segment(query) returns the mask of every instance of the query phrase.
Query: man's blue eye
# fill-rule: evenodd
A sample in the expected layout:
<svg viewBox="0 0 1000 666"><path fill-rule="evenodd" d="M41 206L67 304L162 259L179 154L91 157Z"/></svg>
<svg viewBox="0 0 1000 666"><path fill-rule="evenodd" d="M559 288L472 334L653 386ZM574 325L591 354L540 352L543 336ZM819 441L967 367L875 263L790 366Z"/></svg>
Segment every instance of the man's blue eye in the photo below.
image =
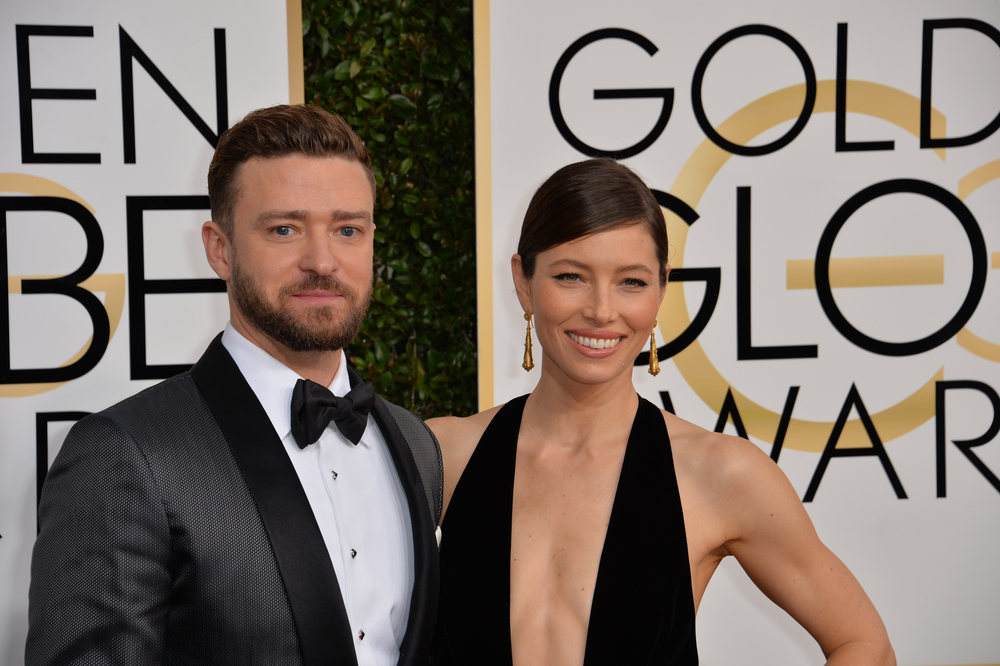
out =
<svg viewBox="0 0 1000 666"><path fill-rule="evenodd" d="M353 236L356 230L354 227L345 227L340 230L341 235L346 236L344 237L349 237Z"/></svg>
<svg viewBox="0 0 1000 666"><path fill-rule="evenodd" d="M280 226L275 228L275 234L279 236L288 236L291 232L291 227L287 226Z"/></svg>

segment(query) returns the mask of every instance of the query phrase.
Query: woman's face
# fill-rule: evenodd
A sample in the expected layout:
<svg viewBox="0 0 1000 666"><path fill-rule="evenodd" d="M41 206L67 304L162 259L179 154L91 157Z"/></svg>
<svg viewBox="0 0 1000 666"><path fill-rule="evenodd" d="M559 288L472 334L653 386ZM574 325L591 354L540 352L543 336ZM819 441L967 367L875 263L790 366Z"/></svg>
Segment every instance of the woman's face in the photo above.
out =
<svg viewBox="0 0 1000 666"><path fill-rule="evenodd" d="M534 313L533 326L543 350L543 372L559 372L580 383L599 384L612 380L627 371L630 379L635 357L646 347L664 292L659 283L659 269L653 241L643 225L632 225L599 233L554 247L537 255L534 276L529 280L524 276L519 255L513 256L512 267L519 300L524 311Z"/></svg>

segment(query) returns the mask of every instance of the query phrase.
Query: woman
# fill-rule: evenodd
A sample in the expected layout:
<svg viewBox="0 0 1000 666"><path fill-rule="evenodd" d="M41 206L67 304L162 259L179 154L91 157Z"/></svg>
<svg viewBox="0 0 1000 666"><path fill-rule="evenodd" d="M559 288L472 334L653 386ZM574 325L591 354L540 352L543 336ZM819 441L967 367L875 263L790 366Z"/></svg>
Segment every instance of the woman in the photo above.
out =
<svg viewBox="0 0 1000 666"><path fill-rule="evenodd" d="M812 633L831 664L895 664L894 656L880 617L851 573L819 540L801 503L783 474L759 448L745 440L703 430L639 398L632 384L633 362L650 337L666 287L668 246L662 211L649 190L633 172L609 159L597 159L563 167L541 186L528 207L512 269L518 299L542 346L541 375L533 393L472 417L435 419L428 422L441 442L445 467L445 514L441 547L442 591L436 650L440 664L697 664L694 616L711 576L725 556L734 555L758 587ZM530 348L526 348L525 368L531 367Z"/></svg>

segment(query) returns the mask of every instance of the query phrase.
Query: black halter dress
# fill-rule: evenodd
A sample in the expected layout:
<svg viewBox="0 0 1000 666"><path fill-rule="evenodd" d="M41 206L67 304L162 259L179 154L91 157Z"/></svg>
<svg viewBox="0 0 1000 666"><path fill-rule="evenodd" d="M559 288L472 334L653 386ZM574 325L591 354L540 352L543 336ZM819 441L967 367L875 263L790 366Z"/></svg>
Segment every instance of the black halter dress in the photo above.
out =
<svg viewBox="0 0 1000 666"><path fill-rule="evenodd" d="M586 643L584 666L611 664L693 666L697 664L694 606L685 529L669 440L661 412L641 396L626 450L598 572ZM508 402L494 417L475 450L452 497L442 528L441 557L441 595L433 663L437 666L509 666L512 662L510 631L510 551L513 484L518 434L527 395Z"/></svg>

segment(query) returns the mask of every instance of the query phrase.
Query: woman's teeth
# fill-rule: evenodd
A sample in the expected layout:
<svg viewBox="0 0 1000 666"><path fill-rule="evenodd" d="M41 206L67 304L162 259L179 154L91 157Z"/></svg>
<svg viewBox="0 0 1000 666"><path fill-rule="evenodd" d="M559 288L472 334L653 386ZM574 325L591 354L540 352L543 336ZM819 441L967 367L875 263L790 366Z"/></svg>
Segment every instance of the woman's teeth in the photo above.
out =
<svg viewBox="0 0 1000 666"><path fill-rule="evenodd" d="M595 349L604 349L611 348L617 345L622 338L620 337L611 339L583 337L573 333L568 333L572 340L583 346Z"/></svg>

